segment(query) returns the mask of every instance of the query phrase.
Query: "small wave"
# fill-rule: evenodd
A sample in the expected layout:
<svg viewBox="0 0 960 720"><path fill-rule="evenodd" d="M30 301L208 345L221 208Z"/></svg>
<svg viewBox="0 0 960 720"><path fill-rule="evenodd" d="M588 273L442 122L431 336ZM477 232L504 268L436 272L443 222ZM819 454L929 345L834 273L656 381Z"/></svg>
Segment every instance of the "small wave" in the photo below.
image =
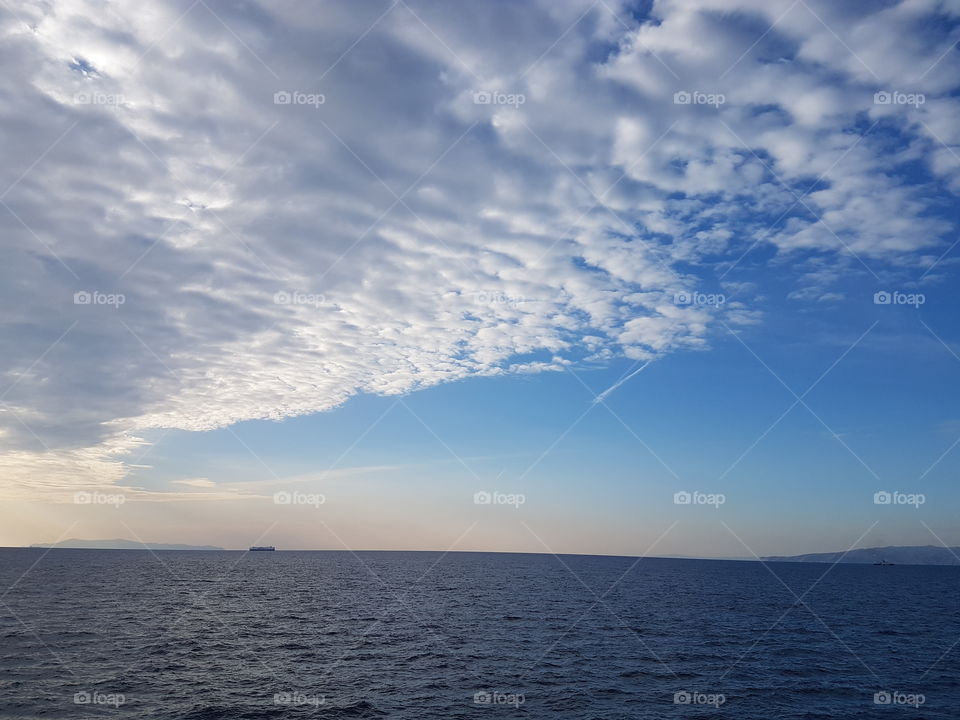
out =
<svg viewBox="0 0 960 720"><path fill-rule="evenodd" d="M255 708L247 707L205 706L195 707L183 716L183 720L266 720L270 718L279 718L288 715L289 711L283 707L271 705Z"/></svg>
<svg viewBox="0 0 960 720"><path fill-rule="evenodd" d="M371 703L365 700L361 700L354 703L338 707L334 706L328 706L324 713L325 717L340 718L369 718L385 716L387 713L381 710Z"/></svg>
<svg viewBox="0 0 960 720"><path fill-rule="evenodd" d="M278 646L278 649L287 650L297 650L299 651L308 650L312 649L309 646L298 643L294 643L285 643Z"/></svg>

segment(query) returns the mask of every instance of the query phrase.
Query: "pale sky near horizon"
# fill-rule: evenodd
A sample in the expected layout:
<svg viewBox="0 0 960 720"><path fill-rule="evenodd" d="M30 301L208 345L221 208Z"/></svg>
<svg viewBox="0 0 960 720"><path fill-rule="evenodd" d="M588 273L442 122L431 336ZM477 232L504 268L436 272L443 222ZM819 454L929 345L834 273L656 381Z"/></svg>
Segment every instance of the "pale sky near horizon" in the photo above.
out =
<svg viewBox="0 0 960 720"><path fill-rule="evenodd" d="M628 0L453 3L421 0L232 3L174 0L136 7L71 0L0 7L3 164L0 169L3 376L0 380L0 546L114 537L241 548L260 543L291 549L431 549L714 556L794 554L883 545L959 545L960 375L958 196L960 192L960 3L929 0L836 3L825 0Z"/></svg>

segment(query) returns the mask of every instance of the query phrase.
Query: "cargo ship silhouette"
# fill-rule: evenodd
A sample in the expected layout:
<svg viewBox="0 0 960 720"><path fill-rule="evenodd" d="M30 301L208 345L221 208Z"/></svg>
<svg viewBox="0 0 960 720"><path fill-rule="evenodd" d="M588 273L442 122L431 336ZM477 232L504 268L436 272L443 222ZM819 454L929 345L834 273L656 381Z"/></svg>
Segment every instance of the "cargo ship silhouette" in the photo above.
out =
<svg viewBox="0 0 960 720"><path fill-rule="evenodd" d="M277 549L273 546L251 546L248 550L252 552L255 551L274 551Z"/></svg>

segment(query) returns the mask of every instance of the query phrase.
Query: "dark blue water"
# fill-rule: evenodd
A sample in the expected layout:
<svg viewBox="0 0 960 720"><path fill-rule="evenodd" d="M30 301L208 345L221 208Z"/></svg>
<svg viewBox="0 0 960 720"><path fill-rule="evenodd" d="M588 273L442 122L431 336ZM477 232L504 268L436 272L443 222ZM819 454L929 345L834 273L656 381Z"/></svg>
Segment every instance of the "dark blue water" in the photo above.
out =
<svg viewBox="0 0 960 720"><path fill-rule="evenodd" d="M261 718L480 718L484 717L641 718L960 718L960 567L888 567L736 562L536 555L345 552L219 553L0 549L0 588L8 589L0 604L0 718L188 718L194 720Z"/></svg>

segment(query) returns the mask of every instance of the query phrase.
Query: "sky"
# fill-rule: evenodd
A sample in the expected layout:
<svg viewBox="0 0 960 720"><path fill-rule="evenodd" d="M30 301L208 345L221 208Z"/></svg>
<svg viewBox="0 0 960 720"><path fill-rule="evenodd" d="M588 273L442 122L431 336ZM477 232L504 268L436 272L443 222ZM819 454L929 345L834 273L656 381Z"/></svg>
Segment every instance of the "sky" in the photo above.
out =
<svg viewBox="0 0 960 720"><path fill-rule="evenodd" d="M957 320L960 169L960 2L832 2L825 0L544 1L463 3L416 0L289 2L167 1L141 6L52 0L1 9L0 303L0 546L115 537L240 548L464 550L723 557L804 553L886 545L959 545L960 331Z"/></svg>

